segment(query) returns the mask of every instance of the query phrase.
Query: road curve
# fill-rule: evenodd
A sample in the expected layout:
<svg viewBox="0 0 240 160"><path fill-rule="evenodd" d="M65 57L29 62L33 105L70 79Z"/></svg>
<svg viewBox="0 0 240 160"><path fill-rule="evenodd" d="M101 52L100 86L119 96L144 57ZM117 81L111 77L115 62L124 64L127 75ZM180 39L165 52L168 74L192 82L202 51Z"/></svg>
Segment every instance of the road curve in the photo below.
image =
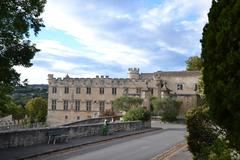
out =
<svg viewBox="0 0 240 160"><path fill-rule="evenodd" d="M128 138L120 140L97 145L84 148L69 152L62 153L54 156L46 157L43 159L54 160L148 160L160 153L165 151L177 144L183 141L187 131L183 128L175 128L177 129L171 128L173 129L167 129L163 131L152 134L148 134L140 136L135 136Z"/></svg>

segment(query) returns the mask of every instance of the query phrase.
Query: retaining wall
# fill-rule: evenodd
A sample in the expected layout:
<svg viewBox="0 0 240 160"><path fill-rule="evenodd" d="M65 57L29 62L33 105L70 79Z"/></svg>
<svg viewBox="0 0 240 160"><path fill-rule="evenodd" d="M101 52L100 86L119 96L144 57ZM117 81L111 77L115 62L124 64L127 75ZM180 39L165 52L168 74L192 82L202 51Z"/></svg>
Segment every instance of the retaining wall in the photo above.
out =
<svg viewBox="0 0 240 160"><path fill-rule="evenodd" d="M82 125L62 126L52 128L30 129L25 129L14 131L6 131L0 132L0 148L8 148L13 147L28 146L36 144L47 143L48 139L48 132L52 130L55 130L62 129L64 133L69 135L70 138L79 137L89 136L100 135L100 130L103 125L104 124L90 124L86 125ZM126 122L110 123L109 126L109 132L114 133L114 132L123 131L133 131L140 130L146 128L151 128L151 123L149 122L145 122L135 121L133 122Z"/></svg>
<svg viewBox="0 0 240 160"><path fill-rule="evenodd" d="M119 120L121 119L119 118L123 116L109 116L109 117L92 118L91 119L81 120L74 122L68 123L61 126L65 126L77 125L88 124L92 124L105 122L104 121L106 118L109 122L113 119L112 118L115 120Z"/></svg>

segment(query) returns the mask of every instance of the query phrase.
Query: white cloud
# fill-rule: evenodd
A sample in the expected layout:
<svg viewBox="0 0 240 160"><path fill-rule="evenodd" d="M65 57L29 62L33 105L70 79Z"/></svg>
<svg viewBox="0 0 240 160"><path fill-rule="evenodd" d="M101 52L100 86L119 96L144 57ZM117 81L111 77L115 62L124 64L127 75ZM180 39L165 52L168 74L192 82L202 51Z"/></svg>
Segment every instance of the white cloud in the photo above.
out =
<svg viewBox="0 0 240 160"><path fill-rule="evenodd" d="M81 54L79 54L79 52L69 47L65 46L59 43L61 42L54 40L39 40L34 42L37 43L37 47L42 49L41 50L41 51L49 55L56 56L66 57L73 56L81 56Z"/></svg>
<svg viewBox="0 0 240 160"><path fill-rule="evenodd" d="M188 56L194 55L193 51L199 50L197 51L200 52L199 43L201 36L202 29L204 25L207 21L207 13L209 9L211 2L210 0L202 0L198 1L186 0L167 0L140 16L141 22L141 26L146 29L153 33L160 35L157 42L165 45L158 45L165 49L171 51Z"/></svg>
<svg viewBox="0 0 240 160"><path fill-rule="evenodd" d="M151 69L181 69L185 67L184 62L188 56L192 56L200 53L200 43L202 28L207 21L207 14L212 0L201 0L197 1L187 0L159 0L159 3L155 5L148 5L149 1L134 0L128 1L102 1L94 0L90 1L80 0L73 0L69 1L63 0L48 0L43 16L45 24L47 28L52 28L62 31L71 37L79 43L80 47L72 48L60 42L65 40L56 40L41 39L36 42L42 52L35 57L35 61L43 61L47 63L49 67L48 69L34 67L43 73L54 71L84 75L96 75L95 71L89 69L93 62L105 66L104 71L109 71L108 65L118 66L120 68L128 68L129 66L144 67L144 71L154 71ZM70 57L78 59L86 59L86 63L76 63L69 60ZM95 68L100 72L100 68ZM172 62L166 63L166 60ZM170 64L173 66L165 66Z"/></svg>
<svg viewBox="0 0 240 160"><path fill-rule="evenodd" d="M137 64L141 63L148 64L147 56L144 52L136 48L131 48L133 47L127 45L114 42L107 39L102 38L97 35L97 29L92 28L84 23L83 24L84 20L81 21L81 17L76 17L76 15L70 14L64 6L56 5L55 1L49 1L46 7L45 12L43 16L46 26L55 28L64 31L68 34L77 38L79 42L87 48L88 48L88 51L85 51L84 56L95 60L101 63L111 63L109 64L117 63L126 66L130 64ZM59 54L67 56L83 56L82 53L74 51L61 45L57 42L47 41L39 41L38 46L44 51L48 52L52 54ZM118 15L118 18L123 17L129 17L129 15ZM121 59L121 61L118 60Z"/></svg>
<svg viewBox="0 0 240 160"><path fill-rule="evenodd" d="M206 23L207 19L206 15L210 5L211 1L207 0L194 1L190 0L166 0L158 5L143 12L137 12L142 9L137 7L135 12L139 16L135 16L133 21L132 13L123 13L116 10L112 10L108 5L105 9L99 7L101 3L96 1L87 3L74 1L73 4L62 1L50 0L46 7L46 11L43 17L48 27L52 27L64 31L68 34L77 38L79 42L91 51L100 54L95 54L88 56L103 62L111 63L112 62L116 63L116 58L125 59L126 55L130 54L131 60L125 61L133 64L138 63L137 60L141 63L149 64L147 59L151 53L147 50L143 50L132 45L126 41L134 37L127 37L131 35L118 35L119 30L112 30L111 28L107 31L100 25L106 24L106 28L120 21L117 19L127 19L126 21L142 24L139 26L131 26L136 27L135 30L139 30L144 33L145 29L150 30L150 35L146 35L146 44L150 41L162 41L172 48L184 48L189 51L197 46L192 43L198 43L200 38L203 25ZM181 46L183 43L175 43L177 35L180 42L186 37L191 37L192 39L190 44ZM135 29L130 26L121 26L129 33L133 33ZM189 35L183 35L172 32L173 30L180 32L189 29ZM138 38L140 33L135 33L137 43L144 45L145 42ZM119 42L118 38L125 39L125 42ZM192 53L187 52L184 54L190 56ZM78 3L83 5L76 7ZM124 63L120 63L120 65L128 65ZM133 5L130 1L128 5ZM159 34L159 37L154 37ZM110 36L112 38L105 38Z"/></svg>
<svg viewBox="0 0 240 160"><path fill-rule="evenodd" d="M58 72L50 70L45 68L33 66L29 68L27 68L20 66L16 66L18 67L13 67L15 68L17 72L21 73L21 78L20 76L21 81L28 79L29 80L29 84L48 84L47 77L48 79L48 74L54 74L54 77L57 78L59 77L62 78L66 76L67 72ZM76 78L79 77L93 78L94 77L100 73L94 72L89 73L88 71L84 70L78 70L78 73L68 73L70 77Z"/></svg>
<svg viewBox="0 0 240 160"><path fill-rule="evenodd" d="M17 72L21 73L21 81L25 80L23 79L28 79L30 84L47 84L47 75L49 74L49 70L48 70L45 68L44 68L33 66L29 68L27 68L20 66L16 66L18 67L13 67L15 68ZM58 74L62 76L61 72L60 74L59 72Z"/></svg>
<svg viewBox="0 0 240 160"><path fill-rule="evenodd" d="M130 64L136 65L140 63L147 64L149 63L148 59L145 56L142 51L137 49L133 49L125 45L115 43L108 41L103 41L105 40L99 41L95 40L94 42L89 43L85 43L85 50L76 50L66 46L65 46L59 43L61 42L50 40L38 40L40 41L36 41L36 42L38 46L44 54L40 55L46 57L50 58L47 56L71 57L82 57L95 60L96 61L100 63L107 64L105 63L112 64L116 64L116 63L120 65L127 66Z"/></svg>

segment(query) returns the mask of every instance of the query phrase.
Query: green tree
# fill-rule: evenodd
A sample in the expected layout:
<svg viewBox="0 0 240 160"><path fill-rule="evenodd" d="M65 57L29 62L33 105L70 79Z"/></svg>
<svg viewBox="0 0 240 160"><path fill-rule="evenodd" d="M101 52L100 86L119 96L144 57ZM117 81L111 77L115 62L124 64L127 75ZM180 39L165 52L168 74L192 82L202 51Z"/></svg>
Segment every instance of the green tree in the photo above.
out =
<svg viewBox="0 0 240 160"><path fill-rule="evenodd" d="M143 99L136 97L131 97L123 96L119 98L117 98L117 99L113 101L113 105L114 109L121 111L128 111L129 109L138 107L143 103Z"/></svg>
<svg viewBox="0 0 240 160"><path fill-rule="evenodd" d="M186 61L187 67L187 71L200 71L202 67L202 62L201 58L197 56L192 56L194 57L188 57L190 58Z"/></svg>
<svg viewBox="0 0 240 160"><path fill-rule="evenodd" d="M5 96L6 99L4 100L5 102L3 106L0 106L0 117L9 116L7 115L12 115L13 119L16 120L24 119L26 114L25 108L21 107L23 106L18 105L14 102L10 96Z"/></svg>
<svg viewBox="0 0 240 160"><path fill-rule="evenodd" d="M30 61L33 57L35 53L39 51L35 46L35 44L31 44L29 38L30 34L29 30L33 30L34 34L37 35L40 30L40 28L44 26L43 23L42 18L40 18L40 15L43 11L46 0L1 0L0 3L0 65L0 106L8 102L3 100L6 100L6 95L10 93L13 89L19 82L19 78L20 74L15 71L14 66L20 66L29 67L33 64Z"/></svg>
<svg viewBox="0 0 240 160"><path fill-rule="evenodd" d="M215 140L216 140L218 135L216 134L212 128L212 124L210 119L209 112L208 113L209 108L205 106L201 107L195 107L189 110L186 114L186 118L187 130L189 134L187 137L187 141L188 143L189 149L196 159L207 159L208 153L206 155L206 148L212 145Z"/></svg>
<svg viewBox="0 0 240 160"><path fill-rule="evenodd" d="M112 116L116 116L115 112L111 109L107 109L102 112L100 112L100 117L107 117Z"/></svg>
<svg viewBox="0 0 240 160"><path fill-rule="evenodd" d="M177 115L179 114L179 110L182 103L182 102L175 100L171 98L157 98L159 99L153 98L151 102L153 106L153 111L154 115L159 115L161 116L161 120L166 121L173 121L177 120Z"/></svg>
<svg viewBox="0 0 240 160"><path fill-rule="evenodd" d="M25 118L26 112L25 108L23 108L23 107L16 104L12 101L10 104L9 102L7 106L8 110L8 115L12 115L12 117L14 120L18 120L18 121Z"/></svg>
<svg viewBox="0 0 240 160"><path fill-rule="evenodd" d="M151 112L144 108L140 107L138 108L131 108L123 117L124 120L127 121L138 121L136 120L145 121L149 121L151 118Z"/></svg>
<svg viewBox="0 0 240 160"><path fill-rule="evenodd" d="M203 72L204 91L206 96L206 100L209 106L211 115L215 122L223 128L227 129L227 134L232 144L240 149L240 135L239 137L240 129L239 125L240 119L240 51L240 0L219 0L217 1L213 0L211 9L208 15L209 23L205 25L203 32L202 45Z"/></svg>
<svg viewBox="0 0 240 160"><path fill-rule="evenodd" d="M231 148L230 149L229 142L226 138L226 132L212 121L210 116L209 113L209 106L208 108L206 104L205 105L192 108L186 113L186 118L187 130L189 134L187 137L188 145L189 149L195 157L193 159L224 160L239 159L239 153L237 153L235 149ZM238 158L234 158L233 153L235 153Z"/></svg>
<svg viewBox="0 0 240 160"><path fill-rule="evenodd" d="M13 119L18 120L18 121L25 118L25 116L27 113L26 114L26 109L21 106L18 106L15 108L15 112L11 115L13 115Z"/></svg>
<svg viewBox="0 0 240 160"><path fill-rule="evenodd" d="M37 97L29 101L28 102L26 106L26 107L30 120L31 123L38 122L44 122L46 121L47 111L47 100L43 99L45 98L39 97Z"/></svg>

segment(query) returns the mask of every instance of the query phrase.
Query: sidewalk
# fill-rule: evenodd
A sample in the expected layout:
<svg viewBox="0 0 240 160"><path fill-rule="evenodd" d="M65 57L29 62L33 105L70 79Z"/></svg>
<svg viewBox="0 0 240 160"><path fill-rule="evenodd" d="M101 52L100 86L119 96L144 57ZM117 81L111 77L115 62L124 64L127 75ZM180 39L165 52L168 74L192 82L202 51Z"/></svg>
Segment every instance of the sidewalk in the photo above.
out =
<svg viewBox="0 0 240 160"><path fill-rule="evenodd" d="M105 136L96 136L86 137L74 138L69 141L70 142L65 143L49 144L40 144L31 146L14 148L2 149L0 149L0 159L9 160L32 158L36 156L39 156L56 152L65 150L66 149L71 149L83 146L100 142L102 142L114 139L121 138L133 135L159 130L159 128L152 128L150 129L146 129L138 131L128 132L129 131L113 133L115 134L111 135Z"/></svg>
<svg viewBox="0 0 240 160"><path fill-rule="evenodd" d="M193 158L193 157L190 151L188 151L187 147L178 152L169 159L172 160L192 160Z"/></svg>
<svg viewBox="0 0 240 160"><path fill-rule="evenodd" d="M184 142L180 143L174 146L168 150L162 153L161 153L150 160L192 160L193 156L192 156L191 152L188 151L188 147L186 143L187 142Z"/></svg>

